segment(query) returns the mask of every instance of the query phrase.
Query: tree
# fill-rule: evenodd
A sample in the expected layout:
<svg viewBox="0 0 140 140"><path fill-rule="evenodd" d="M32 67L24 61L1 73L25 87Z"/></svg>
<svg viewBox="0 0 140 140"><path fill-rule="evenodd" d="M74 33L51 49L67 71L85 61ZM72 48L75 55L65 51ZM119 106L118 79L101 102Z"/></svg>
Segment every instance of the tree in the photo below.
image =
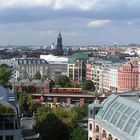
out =
<svg viewBox="0 0 140 140"><path fill-rule="evenodd" d="M77 127L76 129L75 127L71 135L71 140L87 140L88 136L86 131Z"/></svg>
<svg viewBox="0 0 140 140"><path fill-rule="evenodd" d="M41 105L40 104L35 102L32 98L32 96L25 93L21 93L19 97L19 101L18 99L20 110L21 115L22 113L27 115L30 116L33 112L37 112L36 111Z"/></svg>
<svg viewBox="0 0 140 140"><path fill-rule="evenodd" d="M0 114L6 114L4 115L11 114L15 114L15 112L13 108L4 106L5 105L0 104Z"/></svg>
<svg viewBox="0 0 140 140"><path fill-rule="evenodd" d="M2 67L0 67L0 85L1 85L6 88L9 87L9 80L12 74L10 68Z"/></svg>
<svg viewBox="0 0 140 140"><path fill-rule="evenodd" d="M73 129L76 125L76 123L77 113L71 110L66 110L62 108L55 108L51 109L51 110L44 107L43 108L39 108L37 112L37 122L34 128L36 132L40 134L41 138L41 140L57 140L59 139L64 140L68 140L70 139L70 135Z"/></svg>
<svg viewBox="0 0 140 140"><path fill-rule="evenodd" d="M70 128L72 128L76 126L76 122L77 114L75 111L71 110L65 110L64 108L58 107L60 108L53 108L52 111L60 120Z"/></svg>
<svg viewBox="0 0 140 140"><path fill-rule="evenodd" d="M90 80L85 80L83 84L83 90L90 90L94 91L95 89L95 87L92 81Z"/></svg>
<svg viewBox="0 0 140 140"><path fill-rule="evenodd" d="M61 85L62 87L66 87L70 86L70 81L68 77L64 75L60 75L62 76L58 76L56 79L56 83L57 85Z"/></svg>
<svg viewBox="0 0 140 140"><path fill-rule="evenodd" d="M28 98L27 94L25 93L21 93L19 96L19 101L18 99L20 111L21 114L27 113L29 109Z"/></svg>
<svg viewBox="0 0 140 140"><path fill-rule="evenodd" d="M51 92L53 87L55 84L55 83L51 78L49 81L49 92Z"/></svg>
<svg viewBox="0 0 140 140"><path fill-rule="evenodd" d="M41 79L41 75L39 71L37 71L34 76L34 79L40 80Z"/></svg>
<svg viewBox="0 0 140 140"><path fill-rule="evenodd" d="M76 112L77 112L77 120L80 120L86 117L87 117L88 111L88 106L87 105L84 105L80 106L76 106L71 109Z"/></svg>
<svg viewBox="0 0 140 140"><path fill-rule="evenodd" d="M68 125L67 127L54 113L48 113L45 119L40 122L37 122L35 127L34 128L35 131L40 134L41 140L69 140L69 135L68 131L69 131Z"/></svg>

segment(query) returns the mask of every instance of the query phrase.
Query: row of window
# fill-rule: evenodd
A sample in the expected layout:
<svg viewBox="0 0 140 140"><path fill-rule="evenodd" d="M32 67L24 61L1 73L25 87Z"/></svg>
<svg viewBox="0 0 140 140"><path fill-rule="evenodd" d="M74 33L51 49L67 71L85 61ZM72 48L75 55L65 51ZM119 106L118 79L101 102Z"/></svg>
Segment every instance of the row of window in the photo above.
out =
<svg viewBox="0 0 140 140"><path fill-rule="evenodd" d="M12 135L8 135L10 136L0 136L0 140L14 140L14 136Z"/></svg>

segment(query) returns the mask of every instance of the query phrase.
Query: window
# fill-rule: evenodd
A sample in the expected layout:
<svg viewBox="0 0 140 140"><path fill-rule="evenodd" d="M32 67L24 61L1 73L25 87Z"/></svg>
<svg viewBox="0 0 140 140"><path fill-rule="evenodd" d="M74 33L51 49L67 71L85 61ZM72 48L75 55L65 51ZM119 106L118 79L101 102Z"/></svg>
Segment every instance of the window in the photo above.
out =
<svg viewBox="0 0 140 140"><path fill-rule="evenodd" d="M134 132L130 135L134 136L140 126L140 120L133 131Z"/></svg>
<svg viewBox="0 0 140 140"><path fill-rule="evenodd" d="M92 108L90 111L90 115L92 115Z"/></svg>
<svg viewBox="0 0 140 140"><path fill-rule="evenodd" d="M0 136L0 140L3 140L3 136Z"/></svg>
<svg viewBox="0 0 140 140"><path fill-rule="evenodd" d="M92 130L92 124L90 122L89 127L89 129Z"/></svg>
<svg viewBox="0 0 140 140"><path fill-rule="evenodd" d="M11 136L6 136L6 140L14 140L14 138L11 134Z"/></svg>
<svg viewBox="0 0 140 140"><path fill-rule="evenodd" d="M92 137L89 137L89 140L92 140Z"/></svg>

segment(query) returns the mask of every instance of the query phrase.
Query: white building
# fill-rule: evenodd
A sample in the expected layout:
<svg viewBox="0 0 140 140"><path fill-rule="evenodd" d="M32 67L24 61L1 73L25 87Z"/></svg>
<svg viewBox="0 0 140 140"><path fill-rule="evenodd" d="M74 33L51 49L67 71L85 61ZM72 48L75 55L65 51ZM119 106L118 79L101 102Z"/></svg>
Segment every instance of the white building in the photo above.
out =
<svg viewBox="0 0 140 140"><path fill-rule="evenodd" d="M67 70L68 58L67 57L63 57L51 55L40 55L40 58L46 60L49 64L49 74L50 78L57 77L55 76L62 75L67 75Z"/></svg>

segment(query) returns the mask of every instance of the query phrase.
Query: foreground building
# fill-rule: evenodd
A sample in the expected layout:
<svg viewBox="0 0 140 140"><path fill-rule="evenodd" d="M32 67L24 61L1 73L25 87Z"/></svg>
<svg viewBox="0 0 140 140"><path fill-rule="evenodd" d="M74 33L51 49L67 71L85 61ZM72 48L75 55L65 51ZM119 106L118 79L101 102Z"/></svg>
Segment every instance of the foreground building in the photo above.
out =
<svg viewBox="0 0 140 140"><path fill-rule="evenodd" d="M8 95L8 91L2 87L0 85L0 140L23 140L22 134L19 126L18 115L16 107L12 105L10 100L9 99Z"/></svg>
<svg viewBox="0 0 140 140"><path fill-rule="evenodd" d="M88 140L139 140L140 138L140 103L137 101L133 101L130 99L129 99L115 95L111 95L100 104L97 100L95 103L89 105L88 110Z"/></svg>

